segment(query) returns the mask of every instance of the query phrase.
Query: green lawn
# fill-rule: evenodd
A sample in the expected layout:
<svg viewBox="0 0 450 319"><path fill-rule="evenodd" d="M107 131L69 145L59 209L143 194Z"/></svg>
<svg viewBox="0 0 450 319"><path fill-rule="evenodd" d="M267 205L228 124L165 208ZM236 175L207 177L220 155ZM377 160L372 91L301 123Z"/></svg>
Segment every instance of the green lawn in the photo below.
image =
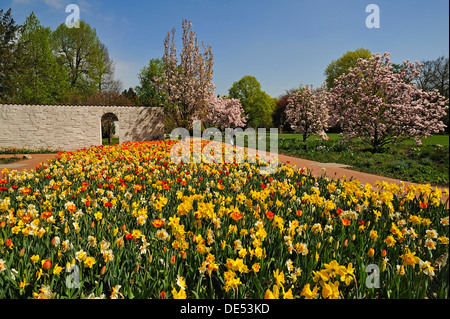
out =
<svg viewBox="0 0 450 319"><path fill-rule="evenodd" d="M119 138L114 137L113 136L111 145L119 144ZM102 145L109 145L108 138L103 138L102 141Z"/></svg>
<svg viewBox="0 0 450 319"><path fill-rule="evenodd" d="M369 146L356 141L346 142L336 134L329 134L330 140L323 140L316 136L312 136L303 144L301 134L284 134L279 137L278 149L280 153L320 162L331 162L349 165L352 169L373 174L419 183L429 183L448 188L449 178L449 135L437 135L424 139L422 145L418 146L413 140L408 140L401 143L388 145L383 153L371 153Z"/></svg>
<svg viewBox="0 0 450 319"><path fill-rule="evenodd" d="M1 158L0 159L0 164L11 164L22 160L26 158L24 157L20 157L22 158L18 157L14 156L15 157Z"/></svg>
<svg viewBox="0 0 450 319"><path fill-rule="evenodd" d="M423 139L422 144L423 146L430 145L436 145L449 146L449 135L433 135L433 136ZM279 138L288 139L297 139L301 141L303 138L302 134L288 133L284 133L281 135L279 135ZM333 140L337 140L341 139L338 133L328 133L327 136ZM316 135L308 137L307 141L320 140L320 136ZM407 145L415 145L415 141L412 139L400 143Z"/></svg>

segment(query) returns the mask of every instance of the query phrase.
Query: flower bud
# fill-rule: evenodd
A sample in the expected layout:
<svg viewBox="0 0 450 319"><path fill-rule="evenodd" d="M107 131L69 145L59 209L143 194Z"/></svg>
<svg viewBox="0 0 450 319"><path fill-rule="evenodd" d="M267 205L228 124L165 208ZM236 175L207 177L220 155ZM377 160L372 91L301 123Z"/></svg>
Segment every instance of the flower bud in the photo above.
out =
<svg viewBox="0 0 450 319"><path fill-rule="evenodd" d="M381 255L383 257L387 256L386 255L386 251L387 250L383 249Z"/></svg>
<svg viewBox="0 0 450 319"><path fill-rule="evenodd" d="M175 256L174 254L171 258L170 263L173 264L175 263Z"/></svg>
<svg viewBox="0 0 450 319"><path fill-rule="evenodd" d="M9 237L7 240L6 238L5 245L7 248L12 248L13 244L11 239Z"/></svg>
<svg viewBox="0 0 450 319"><path fill-rule="evenodd" d="M91 225L89 226L92 228L96 227L95 226L95 221L92 221Z"/></svg>
<svg viewBox="0 0 450 319"><path fill-rule="evenodd" d="M152 263L153 259L153 255L151 253L149 256L148 262L151 263Z"/></svg>
<svg viewBox="0 0 450 319"><path fill-rule="evenodd" d="M138 272L140 267L139 264L136 264L134 270L135 274L136 273Z"/></svg>
<svg viewBox="0 0 450 319"><path fill-rule="evenodd" d="M46 271L50 269L52 265L50 261L51 260L46 259L48 260L42 261L42 267L44 271Z"/></svg>
<svg viewBox="0 0 450 319"><path fill-rule="evenodd" d="M100 273L102 275L104 275L106 271L106 265L104 265L101 270Z"/></svg>
<svg viewBox="0 0 450 319"><path fill-rule="evenodd" d="M368 254L368 256L372 258L374 255L374 249L372 248L370 248L367 254Z"/></svg>
<svg viewBox="0 0 450 319"><path fill-rule="evenodd" d="M338 250L340 244L339 241L337 241L334 246L334 249L337 250Z"/></svg>
<svg viewBox="0 0 450 319"><path fill-rule="evenodd" d="M25 248L22 248L22 249L19 254L19 257L23 257L25 252Z"/></svg>
<svg viewBox="0 0 450 319"><path fill-rule="evenodd" d="M347 238L344 242L343 246L344 245L345 248L348 244L348 240Z"/></svg>

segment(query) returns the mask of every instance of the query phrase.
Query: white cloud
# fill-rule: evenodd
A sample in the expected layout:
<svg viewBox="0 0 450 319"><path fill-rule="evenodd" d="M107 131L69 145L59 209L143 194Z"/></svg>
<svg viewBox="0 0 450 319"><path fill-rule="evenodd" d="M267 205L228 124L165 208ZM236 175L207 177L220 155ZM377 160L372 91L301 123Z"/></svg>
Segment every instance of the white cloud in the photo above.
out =
<svg viewBox="0 0 450 319"><path fill-rule="evenodd" d="M67 1L63 0L44 0L44 3L48 5L49 6L53 7L57 9L60 9L66 6L63 4Z"/></svg>
<svg viewBox="0 0 450 319"><path fill-rule="evenodd" d="M52 7L56 9L61 9L65 7L65 6L68 2L68 0L43 0L44 3L48 6ZM12 0L12 4L33 4L31 3L37 4L43 1L33 0Z"/></svg>

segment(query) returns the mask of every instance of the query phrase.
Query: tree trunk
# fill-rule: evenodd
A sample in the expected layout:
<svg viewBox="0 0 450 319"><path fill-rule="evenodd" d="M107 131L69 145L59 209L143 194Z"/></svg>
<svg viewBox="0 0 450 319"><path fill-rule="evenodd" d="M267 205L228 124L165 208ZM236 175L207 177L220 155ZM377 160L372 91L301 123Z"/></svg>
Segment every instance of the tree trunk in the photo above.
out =
<svg viewBox="0 0 450 319"><path fill-rule="evenodd" d="M112 142L112 121L108 121L108 131L109 129L108 136L108 140L110 146Z"/></svg>

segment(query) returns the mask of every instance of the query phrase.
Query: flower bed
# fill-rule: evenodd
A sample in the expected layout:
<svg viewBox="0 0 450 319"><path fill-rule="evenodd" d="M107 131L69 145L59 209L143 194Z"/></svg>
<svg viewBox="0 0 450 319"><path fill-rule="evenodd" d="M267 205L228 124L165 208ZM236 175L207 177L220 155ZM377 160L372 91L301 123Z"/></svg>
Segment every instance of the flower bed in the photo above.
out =
<svg viewBox="0 0 450 319"><path fill-rule="evenodd" d="M378 182L381 191L356 181L332 180L313 177L301 169L282 164L274 175L259 174L259 165L246 163L238 164L174 163L170 161L171 140L94 147L76 152L62 153L54 161L37 167L35 172L11 173L0 181L0 298L347 298L448 298L448 201L441 203L442 191L426 186L404 186Z"/></svg>

